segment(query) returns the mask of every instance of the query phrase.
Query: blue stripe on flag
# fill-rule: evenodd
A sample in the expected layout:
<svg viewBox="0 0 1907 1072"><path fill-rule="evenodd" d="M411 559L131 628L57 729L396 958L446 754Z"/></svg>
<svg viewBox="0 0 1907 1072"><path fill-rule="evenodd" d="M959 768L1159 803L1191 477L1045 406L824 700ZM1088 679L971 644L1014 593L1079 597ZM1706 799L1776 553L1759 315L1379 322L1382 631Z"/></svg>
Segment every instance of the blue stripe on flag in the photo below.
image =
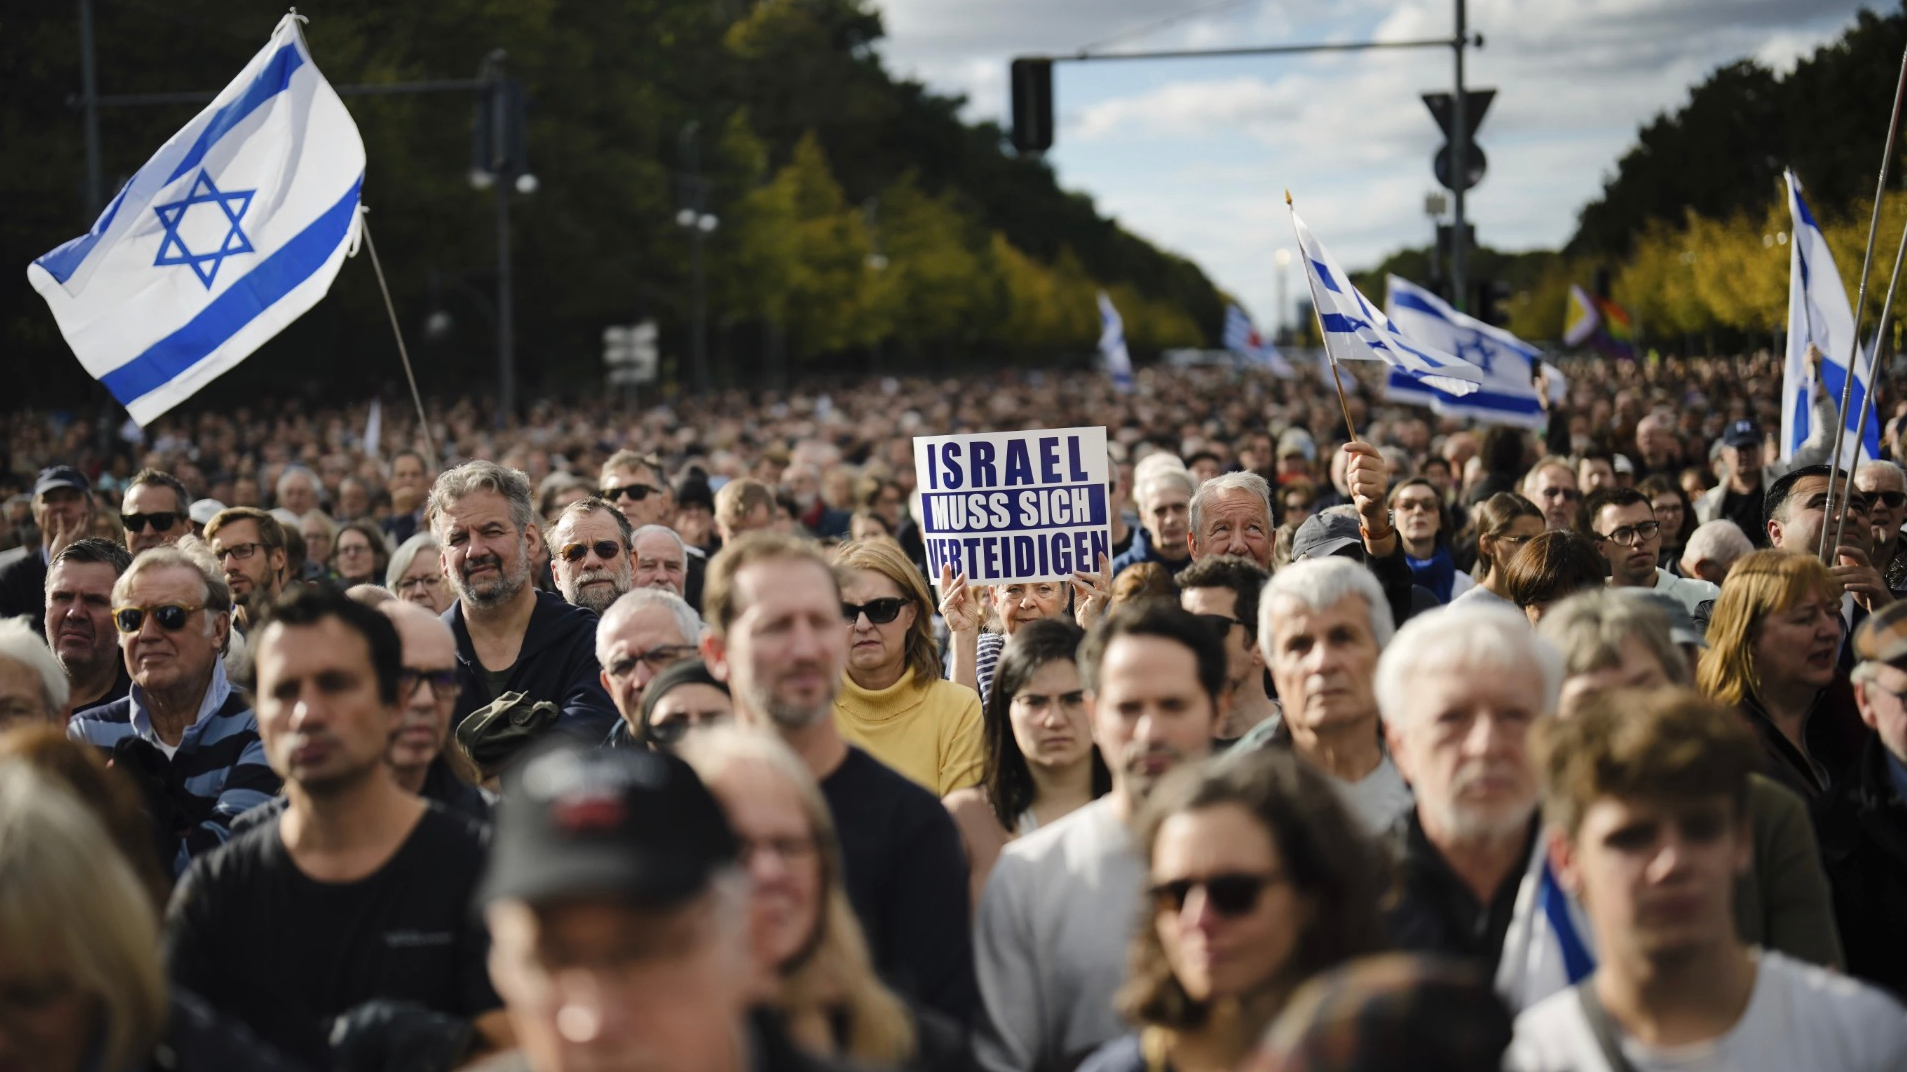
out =
<svg viewBox="0 0 1907 1072"><path fill-rule="evenodd" d="M361 195L362 175L334 205L211 302L189 322L130 361L100 378L121 404L128 404L169 382L207 356L322 267L348 233Z"/></svg>
<svg viewBox="0 0 1907 1072"><path fill-rule="evenodd" d="M1554 877L1549 861L1545 859L1539 883L1539 899L1543 911L1557 939L1569 982L1572 986L1594 973L1597 964L1578 934L1568 911L1567 899Z"/></svg>
<svg viewBox="0 0 1907 1072"><path fill-rule="evenodd" d="M1314 270L1326 288L1336 293L1343 293L1330 271L1323 262L1314 258L1311 262Z"/></svg>
<svg viewBox="0 0 1907 1072"><path fill-rule="evenodd" d="M1798 180L1793 186L1794 194L1794 201L1797 208L1797 213L1803 222L1808 228L1818 231L1819 229L1806 204L1805 200L1800 196Z"/></svg>
<svg viewBox="0 0 1907 1072"><path fill-rule="evenodd" d="M1369 322L1341 313L1324 313L1320 319L1324 330L1328 333L1353 334L1361 330L1369 329L1373 326ZM1374 341L1371 345L1375 348L1383 348L1383 344Z"/></svg>
<svg viewBox="0 0 1907 1072"><path fill-rule="evenodd" d="M110 227L131 185L129 180L107 207L98 221L88 233L63 244L35 261L58 282L64 285L78 269Z"/></svg>
<svg viewBox="0 0 1907 1072"><path fill-rule="evenodd" d="M294 44L283 45L241 95L221 108L203 130L166 181L169 185L196 167L215 143L265 102L288 88L292 75L305 61Z"/></svg>

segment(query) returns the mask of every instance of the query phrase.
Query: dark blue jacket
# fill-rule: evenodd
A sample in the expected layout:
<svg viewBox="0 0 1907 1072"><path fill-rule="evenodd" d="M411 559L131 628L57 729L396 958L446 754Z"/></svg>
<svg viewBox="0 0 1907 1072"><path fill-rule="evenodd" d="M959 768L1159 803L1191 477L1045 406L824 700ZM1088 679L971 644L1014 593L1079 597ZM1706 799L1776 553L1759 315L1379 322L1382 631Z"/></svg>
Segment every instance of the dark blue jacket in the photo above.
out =
<svg viewBox="0 0 1907 1072"><path fill-rule="evenodd" d="M594 745L601 743L620 716L600 682L600 667L594 652L597 615L569 604L555 594L537 590L535 607L504 691L522 691L531 702L547 700L556 703L562 711L554 729ZM453 727L493 700L484 670L475 653L459 600L441 616L455 635L461 691L453 717Z"/></svg>
<svg viewBox="0 0 1907 1072"><path fill-rule="evenodd" d="M1114 559L1111 564L1111 572L1114 577L1130 566L1146 562L1157 562L1175 577L1194 561L1190 555L1176 561L1166 559L1155 551L1150 542L1150 533L1141 526L1133 529L1133 540L1128 550Z"/></svg>

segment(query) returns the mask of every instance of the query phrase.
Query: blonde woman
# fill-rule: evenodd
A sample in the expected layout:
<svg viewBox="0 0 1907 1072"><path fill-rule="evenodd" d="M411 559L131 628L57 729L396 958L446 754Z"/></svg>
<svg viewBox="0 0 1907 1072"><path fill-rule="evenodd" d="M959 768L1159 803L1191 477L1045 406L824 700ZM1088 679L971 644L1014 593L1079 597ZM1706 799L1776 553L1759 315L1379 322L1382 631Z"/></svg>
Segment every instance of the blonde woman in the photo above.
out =
<svg viewBox="0 0 1907 1072"><path fill-rule="evenodd" d="M720 803L735 831L752 881L752 915L774 992L767 1002L797 1045L818 1056L844 1058L864 1067L918 1070L967 1069L973 1065L961 1032L940 1017L910 1005L887 987L875 973L865 939L849 901L843 877L842 858L829 808L808 768L774 735L733 725L717 725L688 736L677 749Z"/></svg>

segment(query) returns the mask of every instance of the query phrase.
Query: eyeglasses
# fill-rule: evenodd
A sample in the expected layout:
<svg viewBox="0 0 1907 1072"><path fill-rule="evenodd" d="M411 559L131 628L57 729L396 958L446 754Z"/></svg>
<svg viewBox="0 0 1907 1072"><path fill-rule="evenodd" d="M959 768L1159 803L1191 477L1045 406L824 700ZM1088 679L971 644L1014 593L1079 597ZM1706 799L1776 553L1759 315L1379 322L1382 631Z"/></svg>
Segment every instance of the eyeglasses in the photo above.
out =
<svg viewBox="0 0 1907 1072"><path fill-rule="evenodd" d="M205 609L204 605L163 604L155 607L125 606L113 608L114 623L118 631L125 634L139 633L147 614L151 613L162 630L169 632L176 632L182 629L193 614Z"/></svg>
<svg viewBox="0 0 1907 1072"><path fill-rule="evenodd" d="M249 560L264 545L256 542L235 544L221 549L215 547L213 551L214 556L221 564L228 556L239 561Z"/></svg>
<svg viewBox="0 0 1907 1072"><path fill-rule="evenodd" d="M440 586L443 582L441 575L432 574L420 576L403 578L396 585L397 590L401 593L421 588L429 588L434 589Z"/></svg>
<svg viewBox="0 0 1907 1072"><path fill-rule="evenodd" d="M659 671L696 651L693 645L678 645L664 645L644 651L633 652L612 662L606 669L610 676L618 678L626 677L634 671L638 663L647 664L652 671Z"/></svg>
<svg viewBox="0 0 1907 1072"><path fill-rule="evenodd" d="M865 614L870 622L877 625L892 623L909 601L899 597L887 597L869 601L858 605L844 601L840 604L843 618L850 624L856 623L861 615Z"/></svg>
<svg viewBox="0 0 1907 1072"><path fill-rule="evenodd" d="M1898 509L1907 504L1907 492L1897 491L1877 491L1865 493L1871 505L1877 503L1890 509Z"/></svg>
<svg viewBox="0 0 1907 1072"><path fill-rule="evenodd" d="M178 514L174 512L153 512L144 514L128 513L121 515L121 520L126 532L139 533L149 527L153 532L162 533L172 531L178 520Z"/></svg>
<svg viewBox="0 0 1907 1072"><path fill-rule="evenodd" d="M1520 547L1536 537L1532 535L1514 535L1505 533L1493 537L1498 543L1513 547Z"/></svg>
<svg viewBox="0 0 1907 1072"><path fill-rule="evenodd" d="M814 853L819 846L813 836L805 837L783 836L766 838L738 838L740 859L746 863L757 853L768 852L786 862L801 860Z"/></svg>
<svg viewBox="0 0 1907 1072"><path fill-rule="evenodd" d="M605 500L613 503L626 496L635 502L643 502L649 495L660 492L659 488L644 484L632 484L602 488L601 497Z"/></svg>
<svg viewBox="0 0 1907 1072"><path fill-rule="evenodd" d="M573 564L582 562L590 551L594 551L598 558L606 560L614 558L625 546L617 541L604 539L588 543L575 542L565 545L558 553L567 562Z"/></svg>
<svg viewBox="0 0 1907 1072"><path fill-rule="evenodd" d="M1240 620L1230 616L1215 614L1197 614L1196 617L1211 628L1222 640L1228 637L1232 626L1245 624Z"/></svg>
<svg viewBox="0 0 1907 1072"><path fill-rule="evenodd" d="M707 711L684 711L675 713L667 720L651 722L647 728L647 736L650 742L663 747L673 746L684 739L691 730L700 729L710 725L726 722L732 717L729 711L711 710Z"/></svg>
<svg viewBox="0 0 1907 1072"><path fill-rule="evenodd" d="M1546 487L1539 492L1539 496L1545 499L1551 499L1560 498L1565 501L1575 501L1581 498L1581 492L1575 488L1561 487Z"/></svg>
<svg viewBox="0 0 1907 1072"><path fill-rule="evenodd" d="M1636 546L1656 537L1660 531L1660 523L1655 521L1649 521L1630 526L1620 527L1608 533L1595 533L1598 540L1611 540L1627 546Z"/></svg>
<svg viewBox="0 0 1907 1072"><path fill-rule="evenodd" d="M409 667L401 667L399 675L399 691L401 696L407 699L414 694L420 682L428 681L435 695L440 699L453 697L460 693L461 689L456 668L429 669Z"/></svg>
<svg viewBox="0 0 1907 1072"><path fill-rule="evenodd" d="M1255 908L1264 889L1286 880L1282 875L1261 875L1242 873L1228 873L1201 879L1179 879L1154 884L1148 892L1158 911L1182 912L1186 900L1193 889L1203 889L1209 904L1220 916L1235 917L1247 914Z"/></svg>

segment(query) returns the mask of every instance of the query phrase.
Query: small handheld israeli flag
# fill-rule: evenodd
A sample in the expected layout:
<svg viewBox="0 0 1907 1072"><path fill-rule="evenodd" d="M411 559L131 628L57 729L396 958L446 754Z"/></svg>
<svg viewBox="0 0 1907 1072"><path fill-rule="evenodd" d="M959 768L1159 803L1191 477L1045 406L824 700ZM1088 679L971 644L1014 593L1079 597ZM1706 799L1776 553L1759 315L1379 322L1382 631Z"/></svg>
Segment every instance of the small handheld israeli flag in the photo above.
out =
<svg viewBox="0 0 1907 1072"><path fill-rule="evenodd" d="M278 23L268 43L212 102L147 161L110 203L89 232L36 259L27 269L29 281L46 300L67 342L88 372L103 383L141 425L148 424L251 354L323 297L357 238L366 152L351 116L313 63L300 29L300 17L292 13Z"/></svg>
<svg viewBox="0 0 1907 1072"><path fill-rule="evenodd" d="M1419 339L1408 337L1351 284L1350 280L1292 208L1291 215L1326 349L1337 360L1380 360L1416 380L1458 397L1478 391L1483 371L1452 354L1436 350Z"/></svg>
<svg viewBox="0 0 1907 1072"><path fill-rule="evenodd" d="M1479 389L1462 396L1439 390L1394 367L1386 384L1386 396L1393 400L1428 406L1438 415L1468 418L1486 423L1538 429L1545 424L1547 416L1534 383L1534 368L1541 352L1508 332L1458 312L1436 294L1392 274L1387 277L1386 313L1404 335L1439 351L1448 352L1478 367L1484 375Z"/></svg>
<svg viewBox="0 0 1907 1072"><path fill-rule="evenodd" d="M1131 393L1134 384L1131 363L1123 333L1123 321L1107 293L1101 290L1098 294L1098 303L1102 327L1099 345L1103 361L1117 391L1122 394Z"/></svg>
<svg viewBox="0 0 1907 1072"><path fill-rule="evenodd" d="M1852 353L1858 372L1843 419L1847 430L1839 464L1846 468L1880 457L1880 419L1870 412L1861 443L1855 443L1853 434L1863 406L1869 406L1869 379L1872 373L1870 355L1854 346L1855 316L1825 238L1802 197L1799 179L1789 170L1784 173L1793 224L1787 346L1782 393L1781 460L1788 461L1813 432L1811 402L1814 380L1806 354L1810 341L1821 351L1820 382L1837 407L1846 387L1847 363Z"/></svg>

